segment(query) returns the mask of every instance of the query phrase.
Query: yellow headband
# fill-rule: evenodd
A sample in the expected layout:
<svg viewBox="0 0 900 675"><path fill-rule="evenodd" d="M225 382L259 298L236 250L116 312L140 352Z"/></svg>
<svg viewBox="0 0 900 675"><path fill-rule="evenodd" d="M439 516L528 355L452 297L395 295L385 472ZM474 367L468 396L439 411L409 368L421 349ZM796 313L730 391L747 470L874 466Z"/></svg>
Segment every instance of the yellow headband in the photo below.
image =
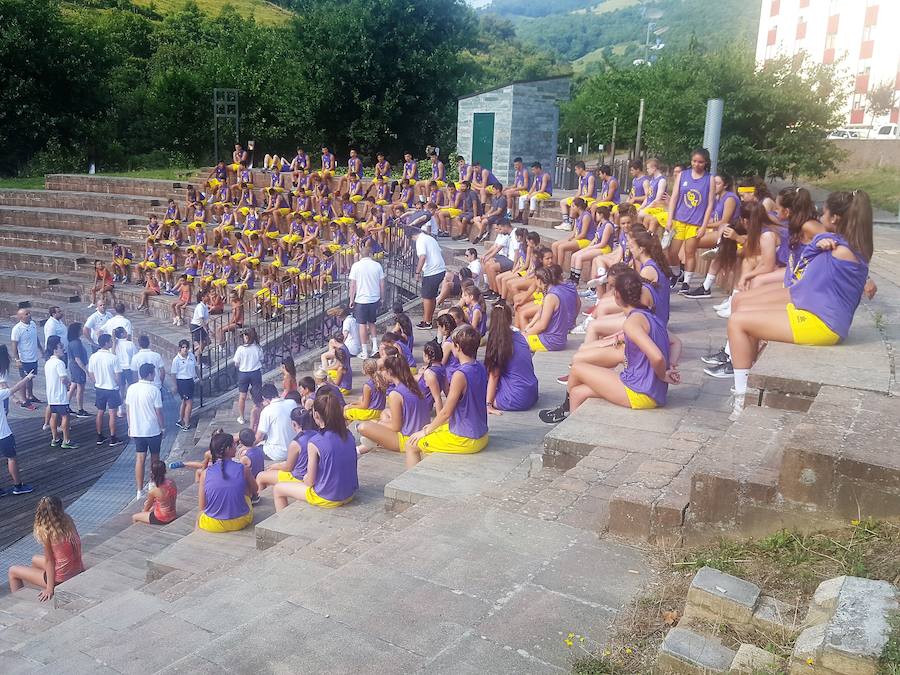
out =
<svg viewBox="0 0 900 675"><path fill-rule="evenodd" d="M751 194L755 193L755 188L751 186L749 187L739 187L738 189L738 193L741 194Z"/></svg>

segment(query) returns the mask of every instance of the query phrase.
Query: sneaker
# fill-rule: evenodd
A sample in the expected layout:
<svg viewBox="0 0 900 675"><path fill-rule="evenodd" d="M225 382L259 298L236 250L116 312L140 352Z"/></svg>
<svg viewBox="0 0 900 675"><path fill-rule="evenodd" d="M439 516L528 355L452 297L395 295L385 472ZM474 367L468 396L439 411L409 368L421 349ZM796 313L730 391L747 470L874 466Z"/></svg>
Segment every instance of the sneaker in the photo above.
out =
<svg viewBox="0 0 900 675"><path fill-rule="evenodd" d="M728 296L724 301L713 306L714 311L719 311L724 309L730 307L731 303L731 296Z"/></svg>
<svg viewBox="0 0 900 675"><path fill-rule="evenodd" d="M244 425L246 424L246 420L242 417L238 417L236 421L237 421L238 424Z"/></svg>
<svg viewBox="0 0 900 675"><path fill-rule="evenodd" d="M191 425L189 424L184 424L180 427L183 432L187 432L191 430Z"/></svg>
<svg viewBox="0 0 900 675"><path fill-rule="evenodd" d="M50 428L49 424L44 423L42 426L42 431L48 431Z"/></svg>
<svg viewBox="0 0 900 675"><path fill-rule="evenodd" d="M78 445L69 441L70 442L65 442L61 443L60 448L63 449L77 449Z"/></svg>
<svg viewBox="0 0 900 675"><path fill-rule="evenodd" d="M675 289L679 283L683 283L684 280L683 273L676 276L670 277L670 288Z"/></svg>
<svg viewBox="0 0 900 675"><path fill-rule="evenodd" d="M690 291L690 286L687 282L682 282L680 290L677 292L682 295L683 295Z"/></svg>
<svg viewBox="0 0 900 675"><path fill-rule="evenodd" d="M734 374L733 366L730 360L711 367L704 368L703 372L709 376L719 379L723 379L732 378Z"/></svg>
<svg viewBox="0 0 900 675"><path fill-rule="evenodd" d="M33 492L34 488L30 484L20 483L21 484L14 485L11 491L12 495L20 495L27 494Z"/></svg>
<svg viewBox="0 0 900 675"><path fill-rule="evenodd" d="M586 298L590 298L596 301L596 294L593 290L584 290L578 291L579 297Z"/></svg>
<svg viewBox="0 0 900 675"><path fill-rule="evenodd" d="M571 231L572 227L572 223L568 221L564 221L557 225L553 228L560 231Z"/></svg>
<svg viewBox="0 0 900 675"><path fill-rule="evenodd" d="M707 365L718 365L729 361L730 359L724 348L714 354L700 357L700 360Z"/></svg>
<svg viewBox="0 0 900 675"><path fill-rule="evenodd" d="M184 428L182 422L179 420L175 422L175 426L179 428L179 429L183 429Z"/></svg>
<svg viewBox="0 0 900 675"><path fill-rule="evenodd" d="M582 322L571 330L570 333L574 335L586 335L586 322Z"/></svg>
<svg viewBox="0 0 900 675"><path fill-rule="evenodd" d="M61 443L61 439L51 439L49 446L54 448L59 447Z"/></svg>
<svg viewBox="0 0 900 675"><path fill-rule="evenodd" d="M701 259L711 259L717 256L719 249L718 245L715 247L707 250L700 254Z"/></svg>
<svg viewBox="0 0 900 675"><path fill-rule="evenodd" d="M123 440L120 439L115 436L111 436L109 439L108 446L111 447L115 447L123 443Z"/></svg>
<svg viewBox="0 0 900 675"><path fill-rule="evenodd" d="M261 498L258 494L253 496L252 496L250 501L251 505L256 505L260 503L261 499Z"/></svg>
<svg viewBox="0 0 900 675"><path fill-rule="evenodd" d="M183 461L175 461L169 463L168 468L173 470L183 468L185 465Z"/></svg>
<svg viewBox="0 0 900 675"><path fill-rule="evenodd" d="M19 404L20 408L27 410L32 411L36 410L36 407L28 401L24 401Z"/></svg>
<svg viewBox="0 0 900 675"><path fill-rule="evenodd" d="M81 409L76 412L75 411L75 416L79 418L87 418L92 417L92 415L83 409Z"/></svg>
<svg viewBox="0 0 900 675"><path fill-rule="evenodd" d="M558 408L541 410L539 413L539 418L544 422L550 424L557 424L567 418L569 414L569 410L565 410L563 406L559 406Z"/></svg>
<svg viewBox="0 0 900 675"><path fill-rule="evenodd" d="M29 402L37 404L42 402L41 400L33 396L32 396L27 399Z"/></svg>
<svg viewBox="0 0 900 675"><path fill-rule="evenodd" d="M134 498L131 503L140 501L142 497L142 492L138 489Z"/></svg>
<svg viewBox="0 0 900 675"><path fill-rule="evenodd" d="M368 358L369 358L369 356L366 349L361 349L357 356L360 360L364 360Z"/></svg>
<svg viewBox="0 0 900 675"><path fill-rule="evenodd" d="M705 289L705 288L702 284L696 288L683 293L685 297L696 299L704 299L711 298L711 291Z"/></svg>
<svg viewBox="0 0 900 675"><path fill-rule="evenodd" d="M95 307L94 303L89 303L87 306L88 309L93 308Z"/></svg>
<svg viewBox="0 0 900 675"><path fill-rule="evenodd" d="M431 330L433 327L431 323L428 323L424 321L421 321L415 325L415 328L423 330Z"/></svg>
<svg viewBox="0 0 900 675"><path fill-rule="evenodd" d="M731 316L731 307L729 306L724 309L720 310L719 309L716 313L720 318L727 319Z"/></svg>
<svg viewBox="0 0 900 675"><path fill-rule="evenodd" d="M599 286L601 286L606 283L607 279L607 274L604 273L598 277L587 282L587 287L592 290L596 289Z"/></svg>
<svg viewBox="0 0 900 675"><path fill-rule="evenodd" d="M568 382L569 376L567 373L566 375L558 376L560 377L556 378L557 383L561 384L565 386Z"/></svg>
<svg viewBox="0 0 900 675"><path fill-rule="evenodd" d="M107 440L106 437L101 434L97 435L96 445L102 445Z"/></svg>
<svg viewBox="0 0 900 675"><path fill-rule="evenodd" d="M729 416L729 420L733 422L737 421L744 409L745 405L745 395L739 395L735 394L734 401L732 411Z"/></svg>

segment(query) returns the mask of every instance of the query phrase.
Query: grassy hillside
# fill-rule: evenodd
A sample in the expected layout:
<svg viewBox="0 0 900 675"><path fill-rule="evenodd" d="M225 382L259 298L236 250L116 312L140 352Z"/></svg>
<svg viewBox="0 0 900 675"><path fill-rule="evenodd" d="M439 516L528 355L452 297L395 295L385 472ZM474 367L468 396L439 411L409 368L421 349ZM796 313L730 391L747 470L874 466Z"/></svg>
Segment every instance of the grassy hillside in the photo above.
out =
<svg viewBox="0 0 900 675"><path fill-rule="evenodd" d="M195 4L205 13L211 16L217 16L223 6L227 4L235 8L242 17L253 17L260 25L274 25L283 23L291 18L292 12L265 0L194 0ZM121 7L131 4L146 9L155 11L159 16L174 12L180 9L186 4L187 0L67 0L66 4L82 8L86 7L95 8L99 10L109 7Z"/></svg>

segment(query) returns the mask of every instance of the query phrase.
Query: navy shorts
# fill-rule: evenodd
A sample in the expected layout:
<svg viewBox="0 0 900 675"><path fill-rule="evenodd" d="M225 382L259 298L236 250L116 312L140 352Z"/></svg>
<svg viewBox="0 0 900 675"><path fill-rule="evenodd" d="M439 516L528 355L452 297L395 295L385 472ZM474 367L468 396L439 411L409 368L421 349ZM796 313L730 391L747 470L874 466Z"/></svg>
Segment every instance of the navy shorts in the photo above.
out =
<svg viewBox="0 0 900 675"><path fill-rule="evenodd" d="M194 379L176 379L176 390L182 401L189 401L193 400L194 394Z"/></svg>
<svg viewBox="0 0 900 675"><path fill-rule="evenodd" d="M253 402L258 403L262 401L261 389L262 385L262 370L257 370L249 372L238 372L238 391L245 394L250 390Z"/></svg>
<svg viewBox="0 0 900 675"><path fill-rule="evenodd" d="M506 272L511 271L513 266L513 262L507 257L502 255L497 255L493 258L499 265L502 272Z"/></svg>
<svg viewBox="0 0 900 675"><path fill-rule="evenodd" d="M132 370L130 369L122 369L121 374L122 382L127 386L135 383L136 379Z"/></svg>
<svg viewBox="0 0 900 675"><path fill-rule="evenodd" d="M14 436L11 434L4 438L0 439L0 452L5 457L10 459L16 457L16 445Z"/></svg>
<svg viewBox="0 0 900 675"><path fill-rule="evenodd" d="M207 330L202 326L194 324L191 324L191 336L193 341L199 343L209 343L209 336Z"/></svg>
<svg viewBox="0 0 900 675"><path fill-rule="evenodd" d="M377 317L378 301L373 303L356 303L354 307L354 316L359 324L372 324L376 323Z"/></svg>
<svg viewBox="0 0 900 675"><path fill-rule="evenodd" d="M28 374L33 372L37 375L38 362L36 361L34 362L22 362L19 371L20 377L24 377Z"/></svg>
<svg viewBox="0 0 900 675"><path fill-rule="evenodd" d="M122 405L121 397L118 389L115 390L95 389L95 404L98 411L103 411L107 409L114 410Z"/></svg>
<svg viewBox="0 0 900 675"><path fill-rule="evenodd" d="M439 293L441 284L445 277L446 272L441 272L436 274L423 277L421 288L421 298L432 300L436 299Z"/></svg>
<svg viewBox="0 0 900 675"><path fill-rule="evenodd" d="M68 415L69 409L68 404L60 404L56 405L49 405L51 414L57 414L63 416Z"/></svg>
<svg viewBox="0 0 900 675"><path fill-rule="evenodd" d="M70 378L73 383L79 385L86 385L86 374L83 370L77 371L73 369L70 373Z"/></svg>
<svg viewBox="0 0 900 675"><path fill-rule="evenodd" d="M162 435L160 434L150 437L131 437L135 445L135 451L138 453L145 453L149 452L156 455L160 453Z"/></svg>

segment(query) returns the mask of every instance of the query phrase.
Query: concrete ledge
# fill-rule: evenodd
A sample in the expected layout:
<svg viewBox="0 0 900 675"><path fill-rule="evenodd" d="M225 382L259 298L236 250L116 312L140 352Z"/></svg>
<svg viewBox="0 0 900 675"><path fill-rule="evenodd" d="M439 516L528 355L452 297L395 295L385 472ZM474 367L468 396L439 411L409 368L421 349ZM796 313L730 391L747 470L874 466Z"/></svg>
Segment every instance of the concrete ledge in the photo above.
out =
<svg viewBox="0 0 900 675"><path fill-rule="evenodd" d="M668 632L659 651L657 665L660 672L665 673L692 675L702 675L728 672L735 657L735 652L727 648L715 639L694 632L688 629L675 627Z"/></svg>
<svg viewBox="0 0 900 675"><path fill-rule="evenodd" d="M703 567L695 574L688 591L684 617L708 619L717 622L728 622L747 625L751 623L753 613L760 595L760 588L752 583L709 567Z"/></svg>

